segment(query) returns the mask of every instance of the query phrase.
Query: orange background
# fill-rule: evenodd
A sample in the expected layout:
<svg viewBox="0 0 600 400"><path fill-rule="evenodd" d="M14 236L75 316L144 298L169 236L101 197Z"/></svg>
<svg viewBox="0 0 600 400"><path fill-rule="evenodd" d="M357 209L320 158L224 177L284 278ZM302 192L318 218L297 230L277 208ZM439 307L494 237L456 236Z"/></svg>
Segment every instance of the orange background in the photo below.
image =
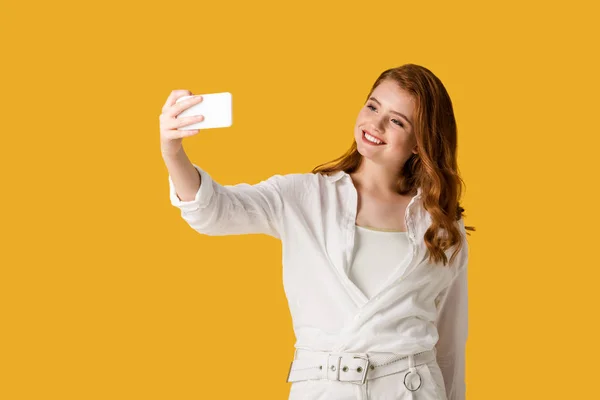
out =
<svg viewBox="0 0 600 400"><path fill-rule="evenodd" d="M539 399L588 398L595 393L598 349L598 243L598 107L597 10L588 2L417 2L206 2L20 2L3 0L0 4L2 148L2 244L0 266L0 399L124 399L287 398L289 387L285 380L293 353L294 335L281 281L280 242L264 235L209 237L194 232L169 203L167 172L160 155L158 114L171 90L185 88L196 94L230 91L233 96L233 127L204 131L184 141L187 154L222 184L255 183L276 173L305 172L340 155L351 145L353 123L371 85L382 70L411 62L428 67L443 81L453 100L459 129L459 167L468 187L461 204L466 208L466 223L478 229L470 237L469 291L470 317L466 378L468 399Z"/></svg>

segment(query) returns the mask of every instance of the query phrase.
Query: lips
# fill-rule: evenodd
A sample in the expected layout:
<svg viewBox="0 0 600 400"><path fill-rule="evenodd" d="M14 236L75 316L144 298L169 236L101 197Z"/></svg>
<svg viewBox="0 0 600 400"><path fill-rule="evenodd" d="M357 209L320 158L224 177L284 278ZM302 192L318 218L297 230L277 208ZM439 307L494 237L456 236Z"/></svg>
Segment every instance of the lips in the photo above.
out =
<svg viewBox="0 0 600 400"><path fill-rule="evenodd" d="M382 142L382 144L386 144L386 142L381 139L381 138L377 136L372 134L372 133L368 131L363 129L363 133L367 133L371 136L374 137Z"/></svg>

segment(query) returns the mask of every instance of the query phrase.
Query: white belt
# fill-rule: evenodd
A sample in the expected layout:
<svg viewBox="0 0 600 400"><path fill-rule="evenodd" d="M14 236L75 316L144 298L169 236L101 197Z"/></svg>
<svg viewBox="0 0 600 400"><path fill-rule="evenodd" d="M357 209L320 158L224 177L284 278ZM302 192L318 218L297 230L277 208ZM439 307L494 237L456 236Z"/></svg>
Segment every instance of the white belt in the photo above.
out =
<svg viewBox="0 0 600 400"><path fill-rule="evenodd" d="M326 379L335 381L348 382L364 385L365 381L401 372L407 370L403 377L405 386L412 391L416 391L421 385L421 377L416 370L415 366L427 363L436 359L435 349L408 355L380 354L370 355L366 353L343 353L325 352L297 349L294 355L294 359L291 364L286 383L316 379Z"/></svg>

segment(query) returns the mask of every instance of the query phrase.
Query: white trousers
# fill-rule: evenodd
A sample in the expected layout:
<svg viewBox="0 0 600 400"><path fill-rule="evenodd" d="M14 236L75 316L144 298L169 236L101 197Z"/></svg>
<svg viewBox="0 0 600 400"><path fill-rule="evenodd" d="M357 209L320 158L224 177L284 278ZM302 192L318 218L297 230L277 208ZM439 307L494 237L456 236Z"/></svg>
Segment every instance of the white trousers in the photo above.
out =
<svg viewBox="0 0 600 400"><path fill-rule="evenodd" d="M291 364L287 380L291 385L288 400L447 400L442 373L437 363L434 350L408 355L396 355L388 353L379 353L373 354L320 352L302 349L297 349Z"/></svg>

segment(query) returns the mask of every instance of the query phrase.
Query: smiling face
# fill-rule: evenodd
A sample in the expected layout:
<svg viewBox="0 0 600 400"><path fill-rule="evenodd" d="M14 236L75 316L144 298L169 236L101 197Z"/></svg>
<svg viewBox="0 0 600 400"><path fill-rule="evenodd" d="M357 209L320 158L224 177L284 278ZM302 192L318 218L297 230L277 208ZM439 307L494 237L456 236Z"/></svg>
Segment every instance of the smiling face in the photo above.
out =
<svg viewBox="0 0 600 400"><path fill-rule="evenodd" d="M369 99L360 111L357 117L354 134L358 152L364 157L369 159L373 162L393 169L398 171L413 153L417 153L415 136L413 130L414 101L410 95L399 87L394 81L386 80L380 83L373 91ZM384 143L378 144L368 142L369 136L364 135L364 130Z"/></svg>

